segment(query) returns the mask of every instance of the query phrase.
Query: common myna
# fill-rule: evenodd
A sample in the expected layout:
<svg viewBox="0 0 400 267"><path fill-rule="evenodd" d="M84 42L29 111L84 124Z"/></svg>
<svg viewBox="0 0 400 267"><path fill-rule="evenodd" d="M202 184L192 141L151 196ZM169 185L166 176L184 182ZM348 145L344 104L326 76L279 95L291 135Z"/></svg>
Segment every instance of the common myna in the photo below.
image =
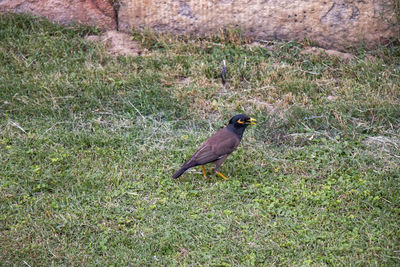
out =
<svg viewBox="0 0 400 267"><path fill-rule="evenodd" d="M202 171L205 178L207 178L204 165L208 163L215 163L216 167L216 173L226 180L226 178L219 170L221 166L226 159L238 146L242 138L244 132L247 126L255 124L256 120L243 114L239 114L231 118L228 125L216 133L203 143L193 155L172 177L175 179L181 176L188 169L202 164Z"/></svg>

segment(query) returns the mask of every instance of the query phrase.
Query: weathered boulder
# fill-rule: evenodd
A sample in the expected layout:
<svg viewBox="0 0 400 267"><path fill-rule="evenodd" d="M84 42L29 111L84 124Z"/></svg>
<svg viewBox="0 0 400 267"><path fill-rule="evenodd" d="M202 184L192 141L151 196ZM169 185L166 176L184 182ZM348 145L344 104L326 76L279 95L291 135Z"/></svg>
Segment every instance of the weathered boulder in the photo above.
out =
<svg viewBox="0 0 400 267"><path fill-rule="evenodd" d="M202 34L215 32L220 28L230 26L243 28L245 34L262 39L300 40L309 39L321 46L327 48L342 49L362 43L371 47L384 42L398 35L398 26L393 6L394 0L274 0L120 0L120 7L118 15L120 29L128 31L133 27L144 26L163 31L170 31L178 33L198 33Z"/></svg>
<svg viewBox="0 0 400 267"><path fill-rule="evenodd" d="M53 21L61 23L67 23L74 22L96 26L105 29L116 29L116 19L113 7L110 1L106 0L0 0L0 12L27 13L46 17Z"/></svg>
<svg viewBox="0 0 400 267"><path fill-rule="evenodd" d="M120 29L129 33L132 27L148 27L157 30L184 33L209 34L229 26L238 27L244 30L244 34L266 40L299 40L308 39L325 48L342 50L348 47L363 43L367 46L373 47L388 40L399 36L399 24L393 6L399 0L0 0L0 12L32 13L45 16L54 21L64 23L75 22L93 25L103 29L116 29L118 24ZM118 12L114 10L112 2L118 4Z"/></svg>

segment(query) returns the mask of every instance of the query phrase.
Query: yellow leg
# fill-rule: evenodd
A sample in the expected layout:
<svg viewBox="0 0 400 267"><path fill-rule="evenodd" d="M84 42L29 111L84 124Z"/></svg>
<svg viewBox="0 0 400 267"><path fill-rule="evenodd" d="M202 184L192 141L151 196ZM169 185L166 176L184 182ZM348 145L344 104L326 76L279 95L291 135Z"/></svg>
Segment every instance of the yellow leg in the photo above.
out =
<svg viewBox="0 0 400 267"><path fill-rule="evenodd" d="M202 165L202 170L204 178L207 179L208 178L206 174L206 171L204 165Z"/></svg>
<svg viewBox="0 0 400 267"><path fill-rule="evenodd" d="M227 179L226 175L225 177L221 172L215 172L224 179Z"/></svg>

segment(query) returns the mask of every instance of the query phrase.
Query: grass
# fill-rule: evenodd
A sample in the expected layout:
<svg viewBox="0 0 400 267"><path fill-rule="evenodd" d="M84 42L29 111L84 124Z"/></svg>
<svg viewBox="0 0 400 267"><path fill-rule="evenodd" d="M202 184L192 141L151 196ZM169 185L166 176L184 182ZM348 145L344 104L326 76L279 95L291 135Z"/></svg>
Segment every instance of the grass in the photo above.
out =
<svg viewBox="0 0 400 267"><path fill-rule="evenodd" d="M177 37L146 32L134 32L133 36L147 51L143 57L111 57L103 46L85 41L84 36L97 33L96 29L79 26L62 27L41 19L17 15L0 15L0 179L0 261L3 266L96 265L102 266L139 265L248 265L281 266L294 265L395 266L400 264L400 88L400 47L380 48L374 51L355 50L356 58L348 63L337 58L301 54L302 43L272 43L272 52L264 47L247 47L239 32L229 30L209 38ZM225 181L212 174L213 166L206 167L211 179L203 179L200 169L196 168L173 181L171 175L205 139L225 124L232 115L242 112L258 118L258 125L247 130L240 148L227 159L221 171L231 179ZM219 77L222 59L227 61L229 85L223 89Z"/></svg>

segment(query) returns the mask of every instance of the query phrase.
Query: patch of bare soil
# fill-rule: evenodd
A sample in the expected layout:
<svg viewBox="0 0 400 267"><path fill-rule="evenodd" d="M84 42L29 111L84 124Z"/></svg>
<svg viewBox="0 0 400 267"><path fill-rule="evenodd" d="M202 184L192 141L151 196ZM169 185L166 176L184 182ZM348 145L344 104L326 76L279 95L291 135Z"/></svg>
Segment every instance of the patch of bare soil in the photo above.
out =
<svg viewBox="0 0 400 267"><path fill-rule="evenodd" d="M273 45L266 45L265 43L261 43L261 42L256 41L245 45L247 48L251 50L254 47L263 47L267 49L269 51L273 52L277 50L277 48Z"/></svg>
<svg viewBox="0 0 400 267"><path fill-rule="evenodd" d="M306 47L299 53L304 54L325 55L331 56L333 57L337 57L344 60L349 60L349 61L355 58L355 56L349 53L340 52L340 51L324 49L315 47Z"/></svg>
<svg viewBox="0 0 400 267"><path fill-rule="evenodd" d="M349 61L355 58L355 56L349 53L342 52L334 50L325 49L316 47L305 47L301 52L301 54L325 55L337 57L343 60L347 60ZM278 48L274 45L268 45L268 41L267 43L255 41L249 44L245 45L250 50L254 47L263 47L272 52L277 51Z"/></svg>
<svg viewBox="0 0 400 267"><path fill-rule="evenodd" d="M86 39L90 41L104 42L108 52L113 55L136 56L143 55L145 51L141 47L139 43L133 40L131 40L130 35L120 32L112 30L114 31L108 31L104 33L104 34L100 36L94 35L87 36Z"/></svg>

